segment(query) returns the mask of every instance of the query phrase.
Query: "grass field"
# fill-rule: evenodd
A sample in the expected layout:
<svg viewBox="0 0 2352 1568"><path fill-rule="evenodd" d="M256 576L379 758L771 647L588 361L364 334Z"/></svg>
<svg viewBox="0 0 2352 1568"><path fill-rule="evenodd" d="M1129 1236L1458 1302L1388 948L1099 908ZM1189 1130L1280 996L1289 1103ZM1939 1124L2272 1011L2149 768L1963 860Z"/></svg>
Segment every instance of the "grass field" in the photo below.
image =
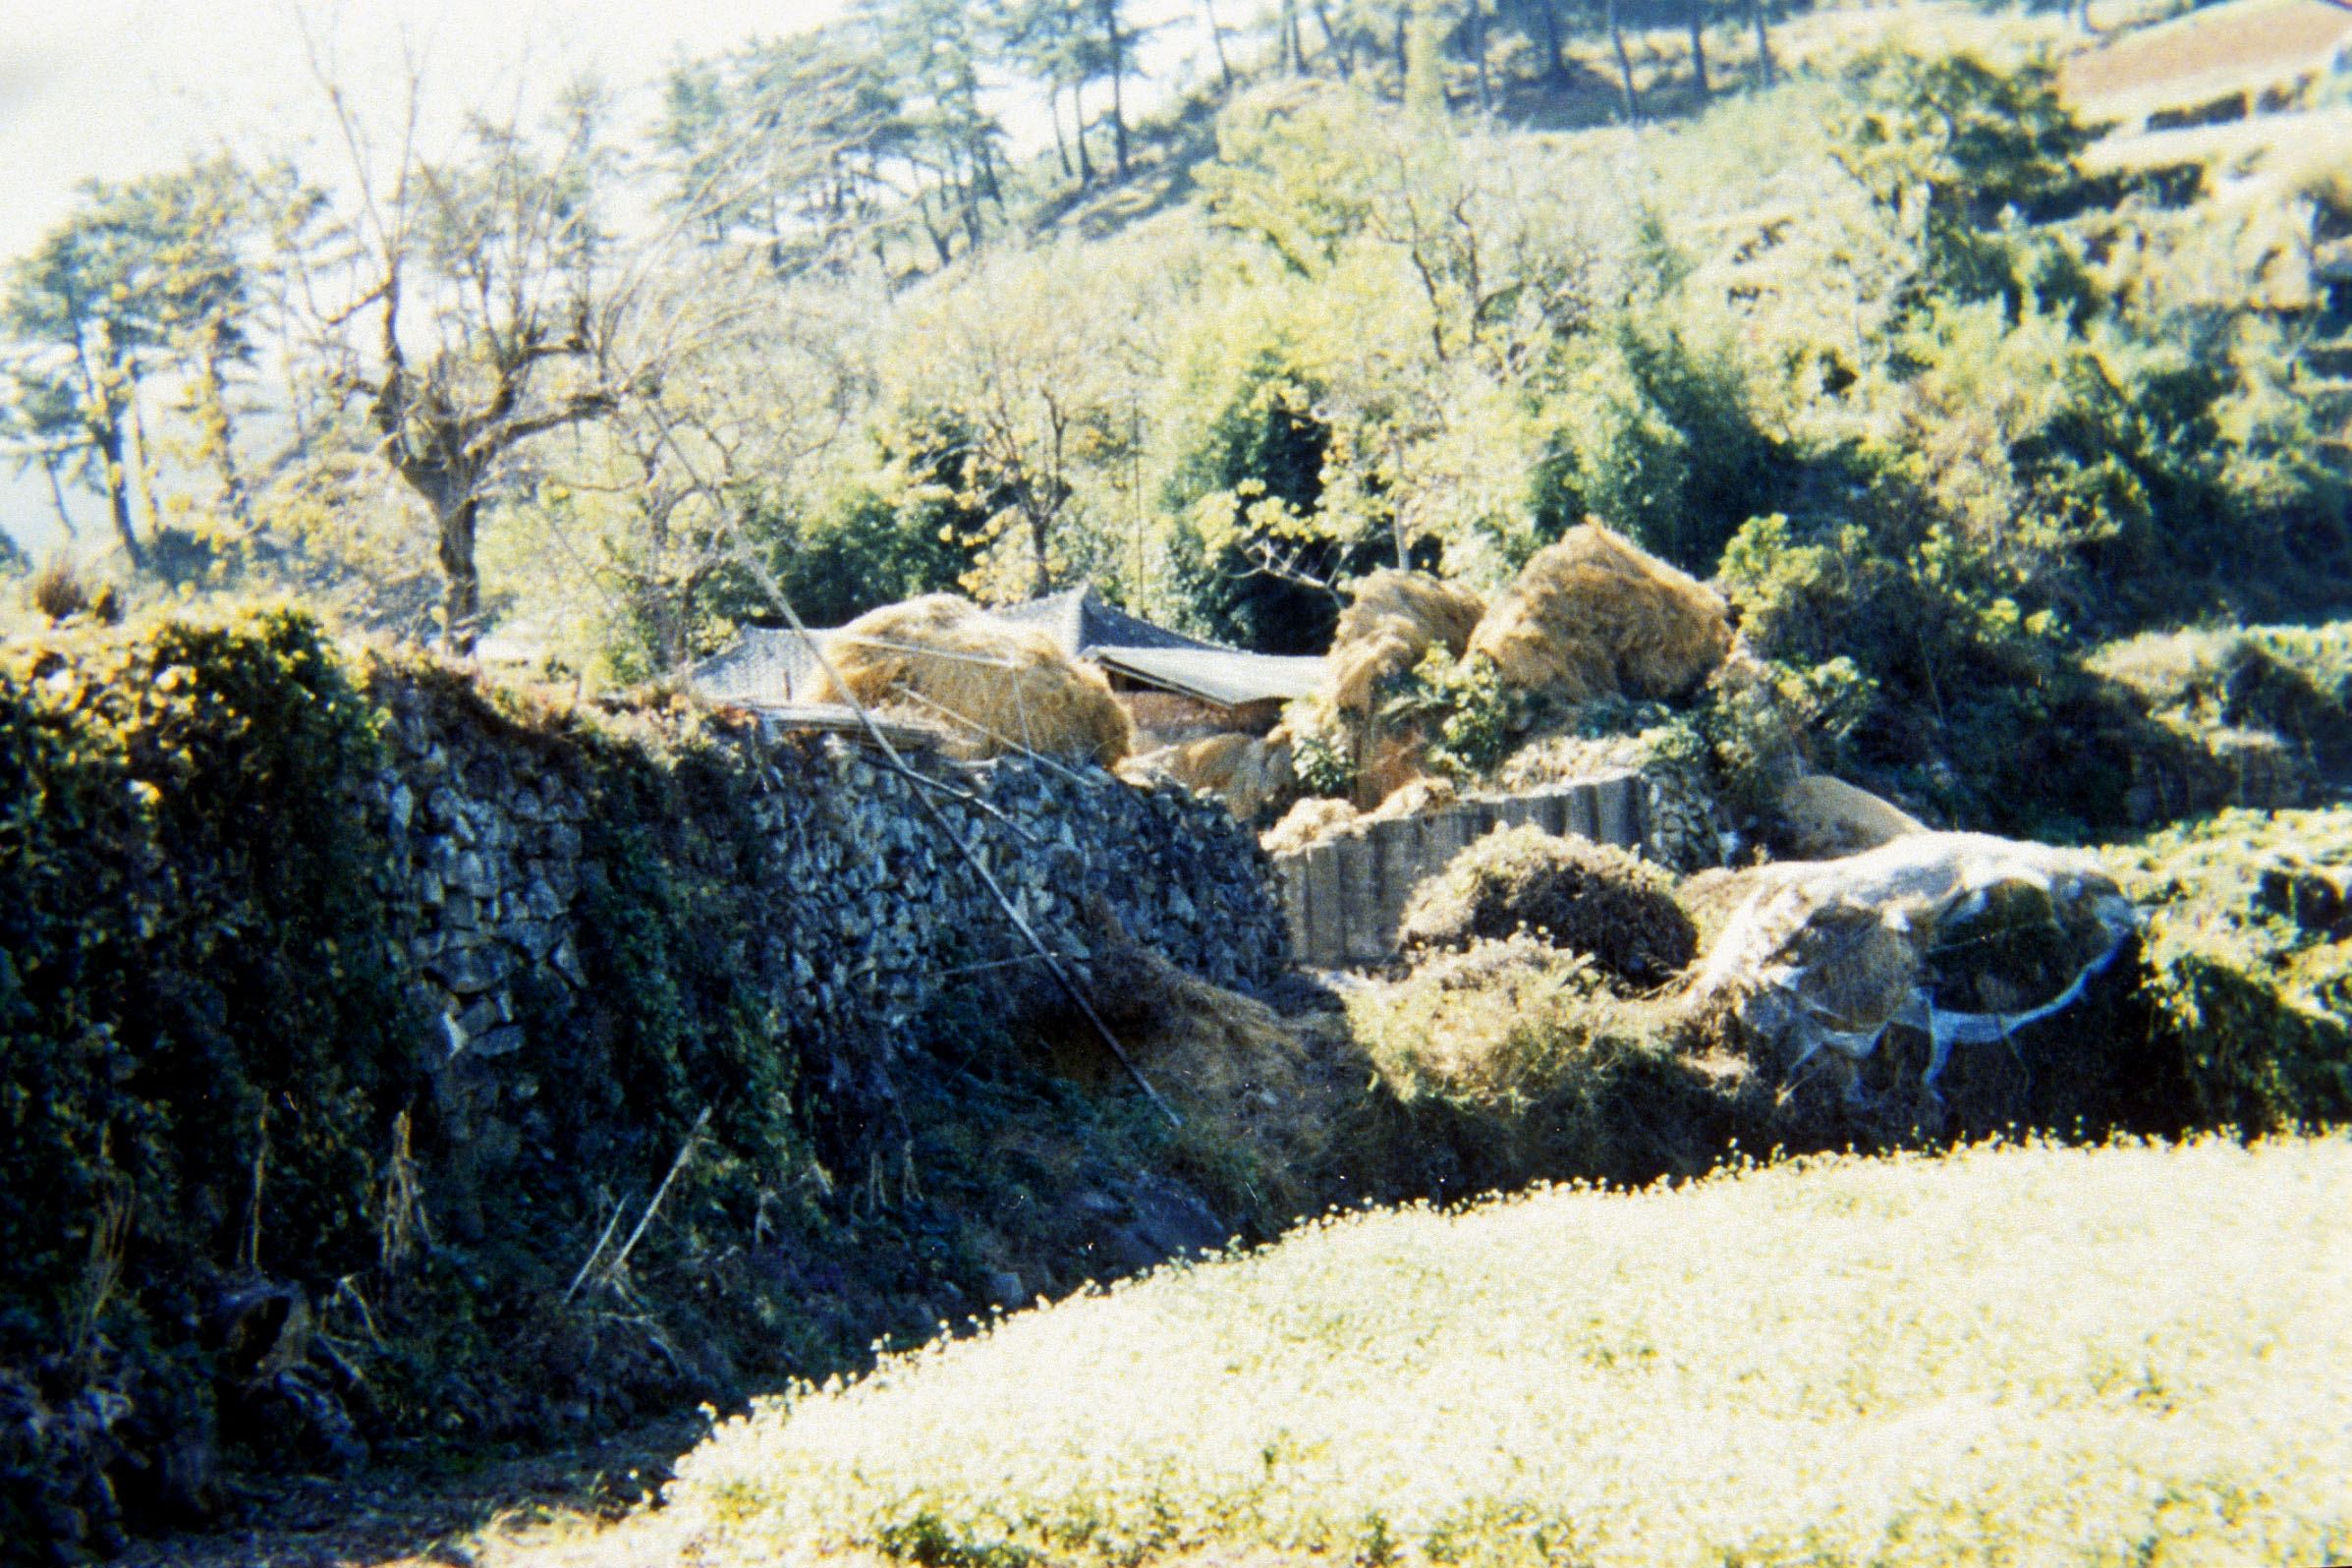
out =
<svg viewBox="0 0 2352 1568"><path fill-rule="evenodd" d="M724 1424L681 1465L669 1507L605 1535L522 1549L521 1561L759 1563L832 1551L983 1565L1191 1558L1606 1564L2316 1564L2352 1558L2352 1148L2341 1137L2241 1146L1978 1148L1939 1158L1803 1162L1630 1196L1556 1189L1451 1214L1410 1209L1330 1220L1261 1251L1016 1316L980 1337L935 1345L850 1385L800 1390Z"/></svg>

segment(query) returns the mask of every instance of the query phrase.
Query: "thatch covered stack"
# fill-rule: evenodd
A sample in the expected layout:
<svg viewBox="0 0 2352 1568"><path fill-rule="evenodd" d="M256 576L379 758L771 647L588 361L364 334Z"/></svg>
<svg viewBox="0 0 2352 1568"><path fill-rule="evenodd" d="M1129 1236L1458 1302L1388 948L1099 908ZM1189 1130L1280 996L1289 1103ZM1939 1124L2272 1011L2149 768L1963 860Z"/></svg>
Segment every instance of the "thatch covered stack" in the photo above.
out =
<svg viewBox="0 0 2352 1568"><path fill-rule="evenodd" d="M1133 740L1131 722L1098 669L1069 657L1037 631L1008 624L957 595L932 594L876 609L849 623L827 641L831 661L848 693L826 680L819 700L839 701L850 696L869 706L892 709L943 726L957 751L976 757L1024 752L1110 765L1129 755Z"/></svg>
<svg viewBox="0 0 2352 1568"><path fill-rule="evenodd" d="M1469 588L1424 573L1382 569L1357 583L1352 602L1339 616L1329 656L1329 679L1333 702L1344 711L1369 714L1378 683L1415 667L1431 647L1442 645L1452 657L1460 657L1486 609L1484 602Z"/></svg>
<svg viewBox="0 0 2352 1568"><path fill-rule="evenodd" d="M1619 696L1643 700L1677 700L1691 696L1730 651L1734 635L1721 597L1688 575L1649 554L1603 525L1589 521L1532 558L1513 587L1488 611L1468 644L1469 651L1486 656L1509 684L1573 703Z"/></svg>

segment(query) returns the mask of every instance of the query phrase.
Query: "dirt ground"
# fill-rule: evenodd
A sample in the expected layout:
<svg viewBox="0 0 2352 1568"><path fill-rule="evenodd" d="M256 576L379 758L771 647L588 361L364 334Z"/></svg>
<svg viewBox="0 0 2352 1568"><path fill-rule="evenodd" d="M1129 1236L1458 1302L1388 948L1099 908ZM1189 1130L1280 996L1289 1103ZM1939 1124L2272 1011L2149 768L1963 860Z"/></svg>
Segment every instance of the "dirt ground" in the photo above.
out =
<svg viewBox="0 0 2352 1568"><path fill-rule="evenodd" d="M612 1518L652 1496L669 1477L672 1463L703 1434L702 1422L692 1416L647 1426L592 1444L429 1476L379 1468L345 1478L302 1477L244 1483L248 1495L240 1518L220 1528L136 1541L117 1568L425 1568L425 1564L469 1568L476 1561L473 1538L494 1522L528 1522L567 1514Z"/></svg>

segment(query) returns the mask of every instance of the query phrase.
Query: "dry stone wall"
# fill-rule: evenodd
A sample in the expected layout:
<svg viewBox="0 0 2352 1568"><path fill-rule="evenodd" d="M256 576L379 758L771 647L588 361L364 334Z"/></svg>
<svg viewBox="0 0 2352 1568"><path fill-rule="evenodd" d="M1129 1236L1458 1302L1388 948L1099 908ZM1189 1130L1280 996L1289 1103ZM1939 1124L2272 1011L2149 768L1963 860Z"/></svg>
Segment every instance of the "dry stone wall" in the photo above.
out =
<svg viewBox="0 0 2352 1568"><path fill-rule="evenodd" d="M1265 856L1217 807L1177 788L1135 788L1103 772L1008 758L973 765L918 757L904 771L842 738L765 731L737 738L756 783L753 841L703 847L701 873L754 883L762 895L766 950L739 955L742 981L784 1037L847 1069L900 1049L908 1027L959 988L1014 1015L1060 1004L1060 987L947 834L963 840L1046 945L1084 976L1106 910L1132 935L1193 974L1243 990L1270 981L1287 960L1287 933ZM531 997L591 996L614 978L593 973L581 922L610 868L612 831L629 816L588 756L524 733L503 736L435 720L432 704L391 692L385 766L370 792L390 848L390 886L422 1004L438 1026L425 1046L432 1069L476 1073L519 1051L532 1030ZM947 832L924 812L917 792L929 794Z"/></svg>

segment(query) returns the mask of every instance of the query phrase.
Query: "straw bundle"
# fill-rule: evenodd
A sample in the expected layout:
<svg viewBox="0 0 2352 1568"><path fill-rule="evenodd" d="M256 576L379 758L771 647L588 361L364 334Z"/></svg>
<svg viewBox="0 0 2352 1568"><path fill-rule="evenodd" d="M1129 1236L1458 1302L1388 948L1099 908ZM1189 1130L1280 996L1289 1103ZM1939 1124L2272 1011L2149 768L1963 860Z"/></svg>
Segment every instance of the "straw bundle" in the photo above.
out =
<svg viewBox="0 0 2352 1568"><path fill-rule="evenodd" d="M1163 748L1126 759L1116 771L1133 784L1169 780L1220 801L1237 820L1248 822L1287 806L1299 793L1288 730L1279 726L1262 739L1233 732Z"/></svg>
<svg viewBox="0 0 2352 1568"><path fill-rule="evenodd" d="M1469 589L1423 573L1383 569L1357 583L1352 601L1339 617L1327 665L1335 704L1343 710L1369 714L1379 682L1412 669L1434 644L1459 657L1486 609L1483 600Z"/></svg>
<svg viewBox="0 0 2352 1568"><path fill-rule="evenodd" d="M1321 842L1341 836L1357 823L1360 813L1346 801L1323 798L1309 798L1298 801L1276 824L1261 835L1260 844L1267 854L1276 856L1300 852Z"/></svg>
<svg viewBox="0 0 2352 1568"><path fill-rule="evenodd" d="M1126 756L1133 745L1130 721L1099 670L1064 655L1043 634L1003 622L957 595L933 594L879 608L851 622L827 641L831 659L850 695L868 706L898 709L947 727L966 756L985 756L1023 750L1110 765ZM846 696L827 679L818 700L840 702Z"/></svg>
<svg viewBox="0 0 2352 1568"><path fill-rule="evenodd" d="M1457 798L1457 792L1451 781L1438 777L1425 777L1412 780L1389 793L1376 807L1360 819L1368 823L1403 819L1431 812L1453 805Z"/></svg>
<svg viewBox="0 0 2352 1568"><path fill-rule="evenodd" d="M1695 691L1732 647L1732 631L1722 599L1690 576L1648 554L1597 522L1587 522L1532 558L1518 580L1480 622L1468 649L1491 659L1506 682L1576 703L1618 695L1647 700L1680 700Z"/></svg>

